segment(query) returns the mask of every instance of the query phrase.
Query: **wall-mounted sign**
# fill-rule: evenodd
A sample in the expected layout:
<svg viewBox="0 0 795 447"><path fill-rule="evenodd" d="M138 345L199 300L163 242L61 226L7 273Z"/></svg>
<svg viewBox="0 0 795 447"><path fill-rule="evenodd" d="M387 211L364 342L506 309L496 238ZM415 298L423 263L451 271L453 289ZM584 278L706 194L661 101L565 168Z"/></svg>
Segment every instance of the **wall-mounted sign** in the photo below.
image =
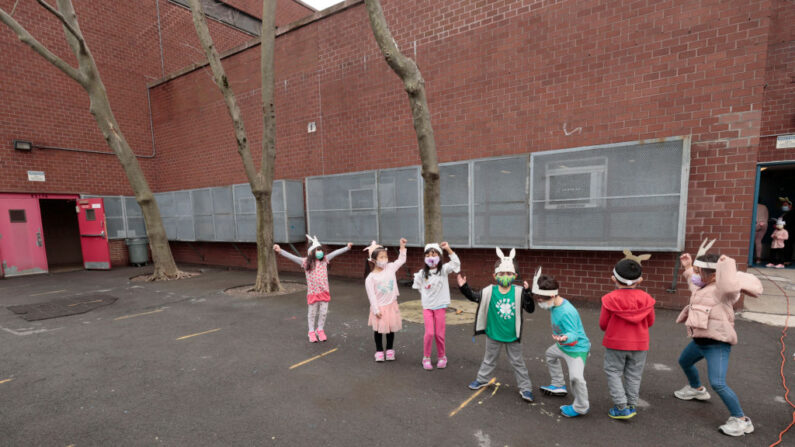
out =
<svg viewBox="0 0 795 447"><path fill-rule="evenodd" d="M45 182L45 172L43 171L27 171L28 179L28 181L35 182Z"/></svg>
<svg viewBox="0 0 795 447"><path fill-rule="evenodd" d="M777 149L790 148L795 148L795 135L783 135L777 137L776 147Z"/></svg>

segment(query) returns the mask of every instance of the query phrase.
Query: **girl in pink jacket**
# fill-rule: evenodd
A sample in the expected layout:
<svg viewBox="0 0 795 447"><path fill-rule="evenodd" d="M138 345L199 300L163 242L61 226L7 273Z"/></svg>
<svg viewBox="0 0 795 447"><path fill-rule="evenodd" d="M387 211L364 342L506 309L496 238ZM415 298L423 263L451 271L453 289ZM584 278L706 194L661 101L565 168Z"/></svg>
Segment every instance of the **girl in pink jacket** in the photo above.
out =
<svg viewBox="0 0 795 447"><path fill-rule="evenodd" d="M694 263L689 254L685 253L680 258L686 280L692 293L689 305L678 315L677 322L686 324L688 335L693 339L680 355L679 363L690 383L673 394L681 400L708 400L710 395L701 383L695 363L705 358L707 362L710 387L720 396L730 413L729 420L718 428L725 435L740 436L753 432L754 428L750 418L744 414L736 394L725 382L731 348L738 341L734 326L734 314L733 305L743 293L756 297L762 293L762 283L752 275L737 271L735 260L724 255L705 254L710 245L703 244Z"/></svg>
<svg viewBox="0 0 795 447"><path fill-rule="evenodd" d="M788 232L784 229L786 222L780 217L776 220L775 229L771 236L772 240L771 247L771 257L773 261L765 266L780 269L786 268L783 263L784 259L784 253L785 243L788 239Z"/></svg>

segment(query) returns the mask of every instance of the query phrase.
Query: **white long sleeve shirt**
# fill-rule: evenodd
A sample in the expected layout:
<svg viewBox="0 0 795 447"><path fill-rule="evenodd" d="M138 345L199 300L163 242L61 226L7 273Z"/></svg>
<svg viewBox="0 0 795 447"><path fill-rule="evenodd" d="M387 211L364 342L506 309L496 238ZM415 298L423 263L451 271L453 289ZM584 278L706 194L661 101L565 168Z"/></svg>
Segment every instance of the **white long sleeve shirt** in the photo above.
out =
<svg viewBox="0 0 795 447"><path fill-rule="evenodd" d="M442 265L440 273L437 269L430 269L428 278L426 280L423 269L414 274L414 279L413 288L419 290L421 297L421 302L424 309L430 309L434 310L448 307L451 301L448 277L450 273L456 273L460 272L460 261L456 253L449 254L449 261Z"/></svg>

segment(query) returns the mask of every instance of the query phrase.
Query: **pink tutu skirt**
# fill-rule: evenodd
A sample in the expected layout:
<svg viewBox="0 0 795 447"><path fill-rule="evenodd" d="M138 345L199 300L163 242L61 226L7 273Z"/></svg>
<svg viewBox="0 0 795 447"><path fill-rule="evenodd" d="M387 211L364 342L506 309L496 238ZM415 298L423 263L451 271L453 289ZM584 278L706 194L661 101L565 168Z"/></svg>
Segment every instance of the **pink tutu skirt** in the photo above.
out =
<svg viewBox="0 0 795 447"><path fill-rule="evenodd" d="M379 333L399 332L402 328L402 321L397 300L393 300L389 305L379 307L381 314L380 318L376 317L371 311L368 320L368 326L372 326L373 330Z"/></svg>

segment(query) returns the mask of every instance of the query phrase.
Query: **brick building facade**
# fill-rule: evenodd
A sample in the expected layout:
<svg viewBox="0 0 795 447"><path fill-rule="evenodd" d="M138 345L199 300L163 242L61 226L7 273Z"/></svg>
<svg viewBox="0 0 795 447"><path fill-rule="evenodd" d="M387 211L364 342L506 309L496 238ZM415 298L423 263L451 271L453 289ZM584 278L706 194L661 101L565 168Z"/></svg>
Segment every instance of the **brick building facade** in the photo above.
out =
<svg viewBox="0 0 795 447"><path fill-rule="evenodd" d="M795 149L775 149L777 136L795 132L793 13L790 1L622 1L510 0L487 2L471 0L382 0L386 15L401 50L416 59L426 80L440 163L679 136L690 136L690 165L687 186L685 249L693 253L705 235L719 238L716 248L746 264L752 234L757 163L795 160ZM405 92L377 50L362 1L348 0L341 6L280 27L276 48L277 180L420 165ZM75 1L81 24L94 51L122 129L139 157L144 169L155 192L245 183L225 105L206 70L188 12L165 1L150 1L149 7L114 6L114 11L91 9ZM112 156L49 150L14 153L10 141L21 138L45 145L108 151L87 110L87 100L77 86L18 42L6 29L0 36L2 59L25 62L5 65L2 93L8 107L0 115L0 192L47 192L130 195L117 161ZM522 249L517 258L524 274L539 264L561 281L564 296L594 300L610 289L610 269L619 256L614 251ZM211 21L211 31L220 50L226 50L225 67L241 107L256 160L260 142L258 48L249 35ZM254 245L213 242L174 242L171 246L178 261L256 267ZM686 300L686 288L675 278L677 251L657 252L645 267L646 287L662 305L676 307ZM61 31L37 5L23 4L14 16L60 54L67 54ZM459 249L470 282L485 284L494 259L493 248ZM335 260L332 275L361 276L363 257L355 252ZM47 171L47 182L35 184L24 181L27 170ZM420 249L412 248L407 266L414 271L421 265ZM294 270L295 265L280 262L280 269ZM306 132L309 122L316 123L317 132ZM2 0L0 7L9 8L13 2Z"/></svg>

